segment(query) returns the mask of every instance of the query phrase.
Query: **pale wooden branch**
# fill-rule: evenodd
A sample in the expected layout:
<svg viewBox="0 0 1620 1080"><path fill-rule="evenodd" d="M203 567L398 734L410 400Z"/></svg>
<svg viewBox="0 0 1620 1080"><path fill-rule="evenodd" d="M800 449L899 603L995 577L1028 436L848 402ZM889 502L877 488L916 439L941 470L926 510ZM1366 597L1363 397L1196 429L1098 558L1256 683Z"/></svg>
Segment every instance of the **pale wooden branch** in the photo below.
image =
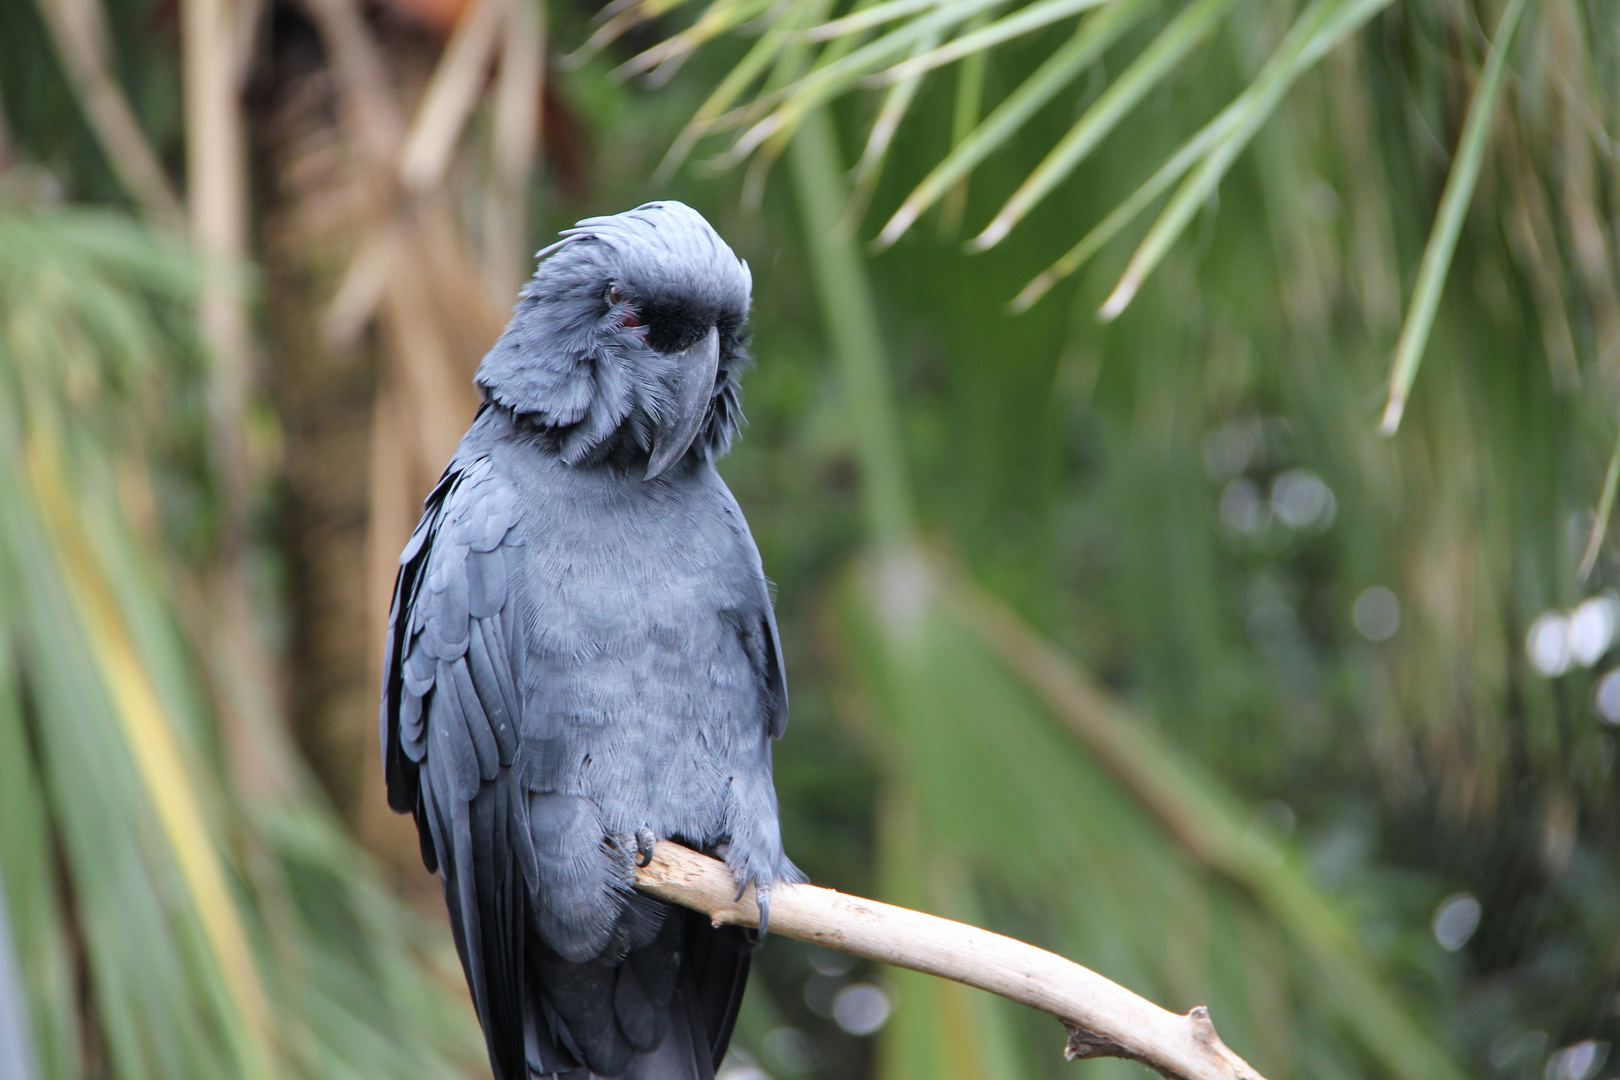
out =
<svg viewBox="0 0 1620 1080"><path fill-rule="evenodd" d="M380 213L371 235L356 248L339 289L321 321L324 340L333 348L350 347L383 305L392 281L400 272L400 260L433 243L431 217L445 218L446 208L429 197L442 194L444 176L474 108L498 45L502 56L502 88L528 92L537 109L543 38L528 0L475 0L462 16L433 73L407 129L390 90L382 58L353 0L304 0L328 44L349 125L362 140L381 208L396 212ZM518 159L526 182L536 117L518 106L515 120L526 127L515 134L509 91L497 99L497 139L509 144L501 160ZM499 330L513 282L492 305L477 299ZM519 207L516 233L521 233L522 186L504 202ZM436 264L447 252L421 253ZM510 230L512 215L506 214L498 224ZM521 250L523 239L510 240Z"/></svg>
<svg viewBox="0 0 1620 1080"><path fill-rule="evenodd" d="M252 337L245 306L242 269L248 257L248 220L245 145L236 56L238 4L228 0L182 0L180 6L186 134L187 204L192 239L205 264L198 305L200 335L212 358L209 405L212 443L225 494L228 544L237 544L244 529L251 483L243 432L249 390Z"/></svg>
<svg viewBox="0 0 1620 1080"><path fill-rule="evenodd" d="M482 249L484 285L497 311L505 310L529 271L529 238L526 213L530 178L540 147L541 106L545 76L546 27L544 5L536 0L506 0L506 13L498 76L493 92L492 161L484 202Z"/></svg>
<svg viewBox="0 0 1620 1080"><path fill-rule="evenodd" d="M319 30L336 80L345 121L365 152L374 172L380 174L393 168L396 156L407 132L392 97L383 59L369 33L355 0L304 0L305 6Z"/></svg>
<svg viewBox="0 0 1620 1080"><path fill-rule="evenodd" d="M1181 1016L1167 1011L1084 967L1024 943L960 923L808 885L776 885L770 899L769 932L860 957L957 981L1035 1008L1057 1018L1070 1033L1064 1051L1066 1058L1117 1057L1141 1062L1171 1080L1264 1080L1221 1042L1203 1006ZM739 901L734 878L722 863L670 842L659 843L648 866L636 871L636 886L640 891L708 915L716 925L758 926L758 910L752 885Z"/></svg>
<svg viewBox="0 0 1620 1080"><path fill-rule="evenodd" d="M499 0L474 0L462 16L434 71L402 149L399 168L402 181L413 191L429 191L440 185L466 123L474 109L494 53L505 13Z"/></svg>

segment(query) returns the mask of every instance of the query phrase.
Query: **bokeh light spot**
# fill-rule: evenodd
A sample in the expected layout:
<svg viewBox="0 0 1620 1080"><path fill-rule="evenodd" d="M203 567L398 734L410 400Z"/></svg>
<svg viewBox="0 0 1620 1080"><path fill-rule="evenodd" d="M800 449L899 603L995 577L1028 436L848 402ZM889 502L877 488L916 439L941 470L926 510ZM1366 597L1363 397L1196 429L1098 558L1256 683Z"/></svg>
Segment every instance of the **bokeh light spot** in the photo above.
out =
<svg viewBox="0 0 1620 1080"><path fill-rule="evenodd" d="M1262 427L1258 421L1251 420L1226 425L1208 433L1203 441L1203 455L1207 476L1218 481L1227 480L1244 472L1259 450L1262 442Z"/></svg>
<svg viewBox="0 0 1620 1080"><path fill-rule="evenodd" d="M1242 536L1253 537L1263 533L1271 523L1271 510L1258 485L1249 479L1236 479L1227 484L1220 503L1220 518L1223 525L1229 530Z"/></svg>
<svg viewBox="0 0 1620 1080"><path fill-rule="evenodd" d="M873 1034L881 1028L889 1017L891 1005L888 995L880 988L871 984L861 983L846 987L838 993L833 1002L833 1017L840 1028L851 1034L863 1036Z"/></svg>
<svg viewBox="0 0 1620 1080"><path fill-rule="evenodd" d="M733 1051L717 1074L717 1080L773 1080L770 1076L756 1065Z"/></svg>
<svg viewBox="0 0 1620 1080"><path fill-rule="evenodd" d="M806 981L803 994L806 1004L815 1015L825 1018L831 1018L833 1014L833 1003L837 994L846 984L846 979L840 975L823 974L819 972L810 976Z"/></svg>
<svg viewBox="0 0 1620 1080"><path fill-rule="evenodd" d="M1620 603L1608 596L1596 596L1588 599L1576 607L1569 620L1568 638L1570 651L1574 661L1584 666L1590 666L1606 653L1614 641L1616 630L1620 628Z"/></svg>
<svg viewBox="0 0 1620 1080"><path fill-rule="evenodd" d="M1538 672L1547 677L1555 677L1567 672L1573 661L1569 636L1570 621L1561 612L1546 612L1532 623L1526 639L1526 648L1529 659Z"/></svg>
<svg viewBox="0 0 1620 1080"><path fill-rule="evenodd" d="M1256 819L1282 836L1292 835L1297 823L1297 818L1293 809L1285 802L1273 799L1263 803L1256 811Z"/></svg>
<svg viewBox="0 0 1620 1080"><path fill-rule="evenodd" d="M1327 484L1312 471L1305 469L1294 469L1283 473L1273 482L1270 499L1271 508L1276 517L1292 528L1322 531L1330 525L1336 515L1336 500Z"/></svg>
<svg viewBox="0 0 1620 1080"><path fill-rule="evenodd" d="M1545 1071L1546 1080L1588 1080L1600 1070L1608 1056L1609 1044L1603 1041L1585 1040L1562 1049L1552 1056Z"/></svg>
<svg viewBox="0 0 1620 1080"><path fill-rule="evenodd" d="M1612 725L1620 725L1620 667L1608 672L1598 681L1594 694L1595 707L1603 720Z"/></svg>
<svg viewBox="0 0 1620 1080"><path fill-rule="evenodd" d="M1466 945L1477 929L1482 915L1482 909L1478 900L1470 894L1460 893L1447 898L1436 909L1432 922L1434 936L1443 949L1454 952Z"/></svg>
<svg viewBox="0 0 1620 1080"><path fill-rule="evenodd" d="M1521 1033L1509 1028L1501 1032L1490 1043L1487 1056L1491 1064L1500 1071L1521 1073L1541 1061L1549 1039L1543 1031L1535 1030Z"/></svg>
<svg viewBox="0 0 1620 1080"><path fill-rule="evenodd" d="M1400 622L1400 609L1398 600L1388 588L1381 586L1371 586L1363 591L1355 600L1352 610L1352 621L1357 631L1367 640L1377 642L1388 640L1398 630Z"/></svg>
<svg viewBox="0 0 1620 1080"><path fill-rule="evenodd" d="M823 975L834 976L847 975L854 966L855 958L845 953L823 948L814 947L810 950L808 961L813 970Z"/></svg>
<svg viewBox="0 0 1620 1080"><path fill-rule="evenodd" d="M804 1033L797 1028L782 1026L771 1031L763 1038L761 1048L768 1061L780 1067L783 1071L791 1073L806 1073L814 1070L817 1063L814 1047Z"/></svg>

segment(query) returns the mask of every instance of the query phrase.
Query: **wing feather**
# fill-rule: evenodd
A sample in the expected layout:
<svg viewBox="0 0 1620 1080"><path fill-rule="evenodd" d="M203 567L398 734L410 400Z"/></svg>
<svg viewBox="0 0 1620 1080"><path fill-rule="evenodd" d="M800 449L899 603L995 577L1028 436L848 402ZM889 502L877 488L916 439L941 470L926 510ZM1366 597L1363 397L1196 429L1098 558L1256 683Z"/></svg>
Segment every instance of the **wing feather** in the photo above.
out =
<svg viewBox="0 0 1620 1080"><path fill-rule="evenodd" d="M733 628L749 661L765 709L767 730L773 738L780 738L787 726L788 702L781 648L773 610L768 597L763 591L759 607L723 612L722 616Z"/></svg>
<svg viewBox="0 0 1620 1080"><path fill-rule="evenodd" d="M756 669L762 682L768 710L768 731L773 738L781 738L785 732L788 716L788 700L782 651L773 606L767 593L763 607L763 616L759 624L762 637L759 660Z"/></svg>
<svg viewBox="0 0 1620 1080"><path fill-rule="evenodd" d="M501 673L507 670L506 664L490 654L501 647L489 618L478 618L471 632L466 660L471 685L477 688L489 728L498 748L498 758L500 766L511 766L520 744L517 733L517 712L509 678L503 679Z"/></svg>
<svg viewBox="0 0 1620 1080"><path fill-rule="evenodd" d="M449 782L454 786L446 790L464 801L472 800L479 792L481 779L474 739L471 735L456 686L451 663L440 660L432 700L428 703L429 759L446 761Z"/></svg>
<svg viewBox="0 0 1620 1080"><path fill-rule="evenodd" d="M483 781L494 781L499 774L501 763L498 745L491 723L464 657L448 667L449 672L476 759L479 778Z"/></svg>
<svg viewBox="0 0 1620 1080"><path fill-rule="evenodd" d="M454 462L424 506L424 515L402 555L390 620L381 722L390 805L416 814L425 865L441 873L455 939L499 1080L526 1078L525 991L533 896L542 884L528 831L524 791L507 769L520 755L511 641L506 640L509 562L500 549L517 520L516 504L485 458Z"/></svg>
<svg viewBox="0 0 1620 1080"><path fill-rule="evenodd" d="M480 551L473 547L469 554L466 565L469 613L474 617L480 619L488 618L498 613L504 605L507 585L507 572L504 558L499 549Z"/></svg>

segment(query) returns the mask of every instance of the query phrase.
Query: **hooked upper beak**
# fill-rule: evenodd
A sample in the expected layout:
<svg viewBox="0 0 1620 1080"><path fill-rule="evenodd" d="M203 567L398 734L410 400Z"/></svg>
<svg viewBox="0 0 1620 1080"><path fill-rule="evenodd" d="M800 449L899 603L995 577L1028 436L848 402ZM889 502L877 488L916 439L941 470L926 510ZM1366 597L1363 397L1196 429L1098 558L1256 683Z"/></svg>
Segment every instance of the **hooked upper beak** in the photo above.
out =
<svg viewBox="0 0 1620 1080"><path fill-rule="evenodd" d="M711 327L706 336L688 348L672 356L675 366L672 382L673 402L668 414L659 418L654 431L652 453L644 479L649 481L661 475L684 456L696 437L706 416L718 373L719 341L717 328Z"/></svg>

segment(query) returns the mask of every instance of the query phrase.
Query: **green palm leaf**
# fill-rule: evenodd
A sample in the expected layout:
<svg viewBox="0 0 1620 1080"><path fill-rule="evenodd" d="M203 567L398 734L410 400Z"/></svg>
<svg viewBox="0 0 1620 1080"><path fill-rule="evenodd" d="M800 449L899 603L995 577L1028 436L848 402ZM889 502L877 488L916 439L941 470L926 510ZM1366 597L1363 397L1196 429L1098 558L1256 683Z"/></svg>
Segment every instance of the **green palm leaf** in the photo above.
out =
<svg viewBox="0 0 1620 1080"><path fill-rule="evenodd" d="M905 200L881 231L875 244L884 248L899 239L921 215L945 193L1015 135L1033 115L1076 78L1139 19L1149 11L1155 0L1119 0L1080 25L1069 42L1055 52L942 160Z"/></svg>
<svg viewBox="0 0 1620 1080"><path fill-rule="evenodd" d="M208 477L198 439L203 367L189 332L194 273L187 255L119 215L0 210L0 449L0 500L8 508L0 527L0 798L7 822L0 850L42 1075L52 1080L84 1076L83 1044L105 1046L104 1074L121 1079L296 1076L439 1077L484 1055L470 1012L447 993L446 940L425 955L422 930L374 880L327 810L306 793L274 806L246 807L233 795L201 665L181 628L172 597L185 566L163 562L154 536L201 524L162 516L132 529L129 508L155 505L155 484L190 491L177 505L206 518ZM89 996L83 1008L70 958L82 955Z"/></svg>
<svg viewBox="0 0 1620 1080"><path fill-rule="evenodd" d="M1201 161L1168 204L1132 258L1122 278L1102 308L1101 318L1115 318L1134 296L1138 288L1185 229L1196 210L1210 198L1235 159L1275 109L1294 80L1325 53L1389 4L1391 0L1317 0L1303 13L1265 67L1224 116L1228 118Z"/></svg>
<svg viewBox="0 0 1620 1080"><path fill-rule="evenodd" d="M1507 55L1527 6L1525 0L1511 0L1503 14L1464 125L1455 162L1449 173L1433 230L1425 249L1408 314L1399 340L1390 377L1389 394L1381 424L1384 434L1393 434L1398 427L1431 329L1465 214L1474 191L1505 76Z"/></svg>

